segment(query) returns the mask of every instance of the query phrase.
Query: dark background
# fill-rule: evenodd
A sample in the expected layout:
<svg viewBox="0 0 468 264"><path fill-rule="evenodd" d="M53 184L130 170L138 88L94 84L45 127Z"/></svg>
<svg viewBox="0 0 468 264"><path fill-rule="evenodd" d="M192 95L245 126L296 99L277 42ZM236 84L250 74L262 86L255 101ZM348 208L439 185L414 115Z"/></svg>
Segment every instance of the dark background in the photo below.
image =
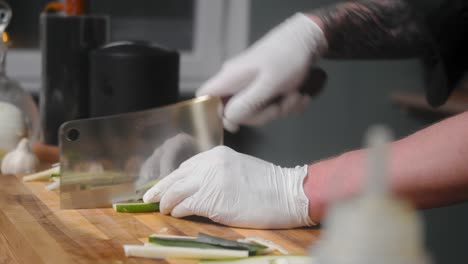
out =
<svg viewBox="0 0 468 264"><path fill-rule="evenodd" d="M180 50L189 50L192 48L194 0L177 0L165 1L143 0L89 0L88 11L91 14L109 14L112 16L111 23L111 40L138 40L145 39L151 41L157 42L162 45ZM6 0L14 11L12 20L7 30L13 40L12 44L12 48L37 48L39 44L39 14L50 1L42 0ZM165 20L165 18L171 18L170 22Z"/></svg>

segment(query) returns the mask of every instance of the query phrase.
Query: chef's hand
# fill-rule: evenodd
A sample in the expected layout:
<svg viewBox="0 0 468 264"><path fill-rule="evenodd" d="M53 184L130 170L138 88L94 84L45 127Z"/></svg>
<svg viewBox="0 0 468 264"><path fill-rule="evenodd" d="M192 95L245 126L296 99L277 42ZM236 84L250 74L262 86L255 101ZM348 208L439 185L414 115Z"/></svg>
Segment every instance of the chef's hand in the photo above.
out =
<svg viewBox="0 0 468 264"><path fill-rule="evenodd" d="M170 214L175 217L183 217L191 215L203 216L221 224L238 227L268 229L289 228L314 225L308 215L308 200L303 189L303 182L307 172L307 166L292 168L283 168L267 162L235 151L227 147L220 146L211 150L201 153L186 161L176 170L145 193L143 200L147 202L160 202L160 211L165 214Z"/></svg>
<svg viewBox="0 0 468 264"><path fill-rule="evenodd" d="M136 185L139 186L143 185L148 182L165 177L179 167L181 163L198 153L198 148L196 142L193 137L185 133L180 133L175 136L167 140L153 152L151 156L145 161L141 167Z"/></svg>
<svg viewBox="0 0 468 264"><path fill-rule="evenodd" d="M248 49L236 57L225 62L219 73L205 83L197 92L197 96L207 95L220 96L224 98L230 98L226 104L223 115L223 122L226 129L232 132L237 131L239 125L260 125L288 113L302 110L309 101L311 96L301 94L299 90L307 75L312 65L316 62L327 47L327 41L319 26L304 14L298 13L274 29ZM281 97L281 100L274 100Z"/></svg>

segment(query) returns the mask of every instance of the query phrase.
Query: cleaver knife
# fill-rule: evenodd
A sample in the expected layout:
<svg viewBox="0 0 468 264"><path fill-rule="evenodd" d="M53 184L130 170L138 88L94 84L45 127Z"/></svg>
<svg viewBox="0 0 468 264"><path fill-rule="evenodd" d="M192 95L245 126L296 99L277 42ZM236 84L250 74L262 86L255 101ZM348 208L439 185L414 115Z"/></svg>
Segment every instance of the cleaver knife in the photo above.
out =
<svg viewBox="0 0 468 264"><path fill-rule="evenodd" d="M95 208L110 207L113 203L141 198L146 190L151 187L161 178L172 172L185 160L199 153L210 149L223 143L223 128L221 119L218 114L222 101L216 97L204 96L158 108L142 111L102 117L70 121L63 124L59 130L59 142L61 171L60 186L60 204L62 209Z"/></svg>

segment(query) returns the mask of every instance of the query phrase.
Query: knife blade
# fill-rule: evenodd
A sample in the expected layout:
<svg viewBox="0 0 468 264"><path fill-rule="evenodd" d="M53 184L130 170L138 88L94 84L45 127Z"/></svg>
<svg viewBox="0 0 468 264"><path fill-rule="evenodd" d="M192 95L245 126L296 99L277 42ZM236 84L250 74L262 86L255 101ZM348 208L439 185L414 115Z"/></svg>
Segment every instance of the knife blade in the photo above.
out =
<svg viewBox="0 0 468 264"><path fill-rule="evenodd" d="M132 198L137 198L143 194L142 186L148 187L148 183L165 175L160 175L163 170L165 174L178 167L185 159L223 143L223 131L222 122L217 111L221 103L219 98L207 96L203 96L171 105L138 112L95 118L70 121L63 124L59 130L59 141L61 172L60 193L61 208L87 208L110 207L112 203ZM141 172L144 165L150 168L150 176L142 177ZM179 140L186 145L173 147L167 146ZM157 154L163 150L171 153L158 159Z"/></svg>

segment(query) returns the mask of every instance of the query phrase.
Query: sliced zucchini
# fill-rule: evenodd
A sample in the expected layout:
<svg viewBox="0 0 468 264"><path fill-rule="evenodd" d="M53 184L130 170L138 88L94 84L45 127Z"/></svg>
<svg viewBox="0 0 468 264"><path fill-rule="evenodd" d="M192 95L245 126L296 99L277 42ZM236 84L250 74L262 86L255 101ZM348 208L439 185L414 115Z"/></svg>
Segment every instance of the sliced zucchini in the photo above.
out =
<svg viewBox="0 0 468 264"><path fill-rule="evenodd" d="M202 242L197 241L194 239L174 238L170 238L158 236L151 236L148 238L148 242L154 244L165 246L179 247L198 248L224 248L222 247Z"/></svg>
<svg viewBox="0 0 468 264"><path fill-rule="evenodd" d="M190 240L192 241L197 239L196 237L190 236L186 236L168 235L157 234L153 234L149 236L152 237L154 237L166 239L183 240Z"/></svg>
<svg viewBox="0 0 468 264"><path fill-rule="evenodd" d="M262 245L247 243L239 242L234 240L230 240L214 236L208 235L203 233L199 233L197 237L197 241L225 248L236 249L242 249L247 250L249 251L249 255L251 256L259 254L259 251L267 249L267 247Z"/></svg>
<svg viewBox="0 0 468 264"><path fill-rule="evenodd" d="M271 256L262 256L250 257L245 259L233 260L203 260L198 263L200 264L286 264L284 263L291 264L318 264L312 257L308 256L288 255L273 255Z"/></svg>
<svg viewBox="0 0 468 264"><path fill-rule="evenodd" d="M113 204L113 207L116 212L127 213L134 213L151 212L158 211L159 209L159 203L117 203Z"/></svg>
<svg viewBox="0 0 468 264"><path fill-rule="evenodd" d="M243 243L236 241L208 235L201 233L196 237L179 236L167 235L151 235L148 239L150 243L159 245L170 246L188 247L195 248L219 248L239 250L245 250L249 251L249 255L259 255L264 253L267 248L266 246L256 244L252 243Z"/></svg>
<svg viewBox="0 0 468 264"><path fill-rule="evenodd" d="M140 245L124 245L124 251L126 256L140 257L156 259L172 258L185 259L233 259L244 258L248 257L248 251L244 250L215 249L207 249L193 248L177 247L157 246L153 244L149 244L144 246Z"/></svg>
<svg viewBox="0 0 468 264"><path fill-rule="evenodd" d="M23 182L38 181L46 181L50 180L52 174L60 174L60 166L56 166L49 169L32 174L28 175L23 177Z"/></svg>
<svg viewBox="0 0 468 264"><path fill-rule="evenodd" d="M266 254L270 253L274 251L278 251L280 253L284 255L288 255L289 253L287 250L273 242L269 240L264 239L260 237L256 237L255 236L251 237L247 237L243 239L237 240L238 242L251 243L265 246L268 248L260 253L262 253Z"/></svg>

